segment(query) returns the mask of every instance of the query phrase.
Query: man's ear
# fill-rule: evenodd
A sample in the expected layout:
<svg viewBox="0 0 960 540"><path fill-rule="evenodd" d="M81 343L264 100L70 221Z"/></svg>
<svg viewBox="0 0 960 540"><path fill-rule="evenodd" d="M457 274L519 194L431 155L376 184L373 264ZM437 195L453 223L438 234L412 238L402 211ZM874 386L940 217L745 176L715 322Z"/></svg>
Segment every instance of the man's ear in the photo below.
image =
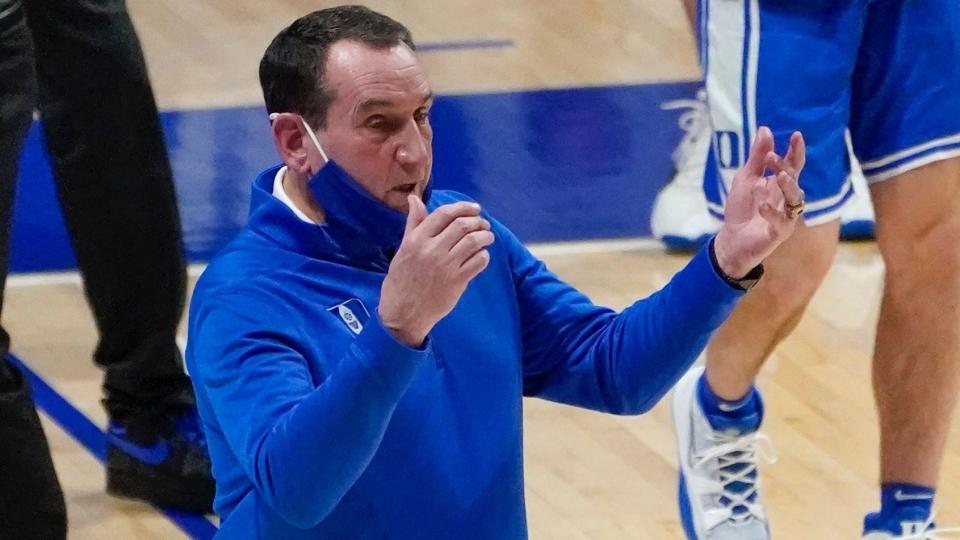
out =
<svg viewBox="0 0 960 540"><path fill-rule="evenodd" d="M303 126L297 114L291 113L279 113L274 116L271 126L271 130L274 142L282 161L291 171L308 177L311 173L308 157L308 140L303 131Z"/></svg>

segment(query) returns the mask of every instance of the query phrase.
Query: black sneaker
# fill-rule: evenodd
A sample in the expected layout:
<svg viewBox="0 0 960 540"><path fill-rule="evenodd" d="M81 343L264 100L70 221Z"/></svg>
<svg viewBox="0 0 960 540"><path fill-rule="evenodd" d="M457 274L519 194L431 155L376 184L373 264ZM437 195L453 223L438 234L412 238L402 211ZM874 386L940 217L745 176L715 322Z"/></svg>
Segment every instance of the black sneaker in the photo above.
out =
<svg viewBox="0 0 960 540"><path fill-rule="evenodd" d="M157 422L151 422L152 430L111 420L107 433L107 492L115 496L144 501L159 507L198 513L212 513L215 487L211 472L211 464L205 438L200 428L196 408L190 408L187 412L164 418L158 423L167 425L157 433Z"/></svg>

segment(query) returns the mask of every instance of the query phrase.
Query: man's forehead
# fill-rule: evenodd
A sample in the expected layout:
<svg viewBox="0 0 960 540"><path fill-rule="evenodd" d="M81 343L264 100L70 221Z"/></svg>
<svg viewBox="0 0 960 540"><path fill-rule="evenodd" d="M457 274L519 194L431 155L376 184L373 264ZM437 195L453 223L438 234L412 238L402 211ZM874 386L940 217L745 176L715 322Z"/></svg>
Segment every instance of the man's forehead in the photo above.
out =
<svg viewBox="0 0 960 540"><path fill-rule="evenodd" d="M331 47L325 71L326 82L342 97L352 96L356 99L373 104L393 99L412 98L426 99L430 93L426 72L414 53L404 44L388 48L376 48L354 40L343 40L336 43ZM357 94L364 94L363 99Z"/></svg>

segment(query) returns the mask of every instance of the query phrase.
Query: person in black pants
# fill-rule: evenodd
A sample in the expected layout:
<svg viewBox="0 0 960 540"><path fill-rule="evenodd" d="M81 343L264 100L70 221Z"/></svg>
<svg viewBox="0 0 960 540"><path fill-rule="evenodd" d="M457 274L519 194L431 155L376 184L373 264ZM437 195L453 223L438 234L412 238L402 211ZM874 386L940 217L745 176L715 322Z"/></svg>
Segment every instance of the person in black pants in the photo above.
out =
<svg viewBox="0 0 960 540"><path fill-rule="evenodd" d="M209 460L197 419L192 390L174 337L185 297L185 273L180 226L171 171L156 108L139 42L123 0L0 0L0 306L7 269L17 161L35 110L39 109L62 208L100 337L93 359L105 372L103 403L111 420L108 432L107 490L112 494L190 511L211 511L213 492ZM0 328L0 538L62 538L65 524L63 498L49 456L49 452L22 374L5 359L10 337Z"/></svg>

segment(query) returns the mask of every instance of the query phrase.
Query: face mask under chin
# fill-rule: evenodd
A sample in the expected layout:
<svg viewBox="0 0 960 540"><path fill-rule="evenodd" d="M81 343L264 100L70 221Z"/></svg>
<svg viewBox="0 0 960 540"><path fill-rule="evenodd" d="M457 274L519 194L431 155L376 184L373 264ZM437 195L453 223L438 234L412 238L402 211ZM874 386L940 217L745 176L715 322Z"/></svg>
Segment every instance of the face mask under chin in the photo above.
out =
<svg viewBox="0 0 960 540"><path fill-rule="evenodd" d="M339 241L381 249L396 249L401 242L406 224L406 213L396 210L369 194L363 186L337 163L327 156L310 126L302 116L301 121L316 149L325 163L307 182L308 191L323 210L327 231ZM432 181L427 181L422 197L425 204L429 203Z"/></svg>

